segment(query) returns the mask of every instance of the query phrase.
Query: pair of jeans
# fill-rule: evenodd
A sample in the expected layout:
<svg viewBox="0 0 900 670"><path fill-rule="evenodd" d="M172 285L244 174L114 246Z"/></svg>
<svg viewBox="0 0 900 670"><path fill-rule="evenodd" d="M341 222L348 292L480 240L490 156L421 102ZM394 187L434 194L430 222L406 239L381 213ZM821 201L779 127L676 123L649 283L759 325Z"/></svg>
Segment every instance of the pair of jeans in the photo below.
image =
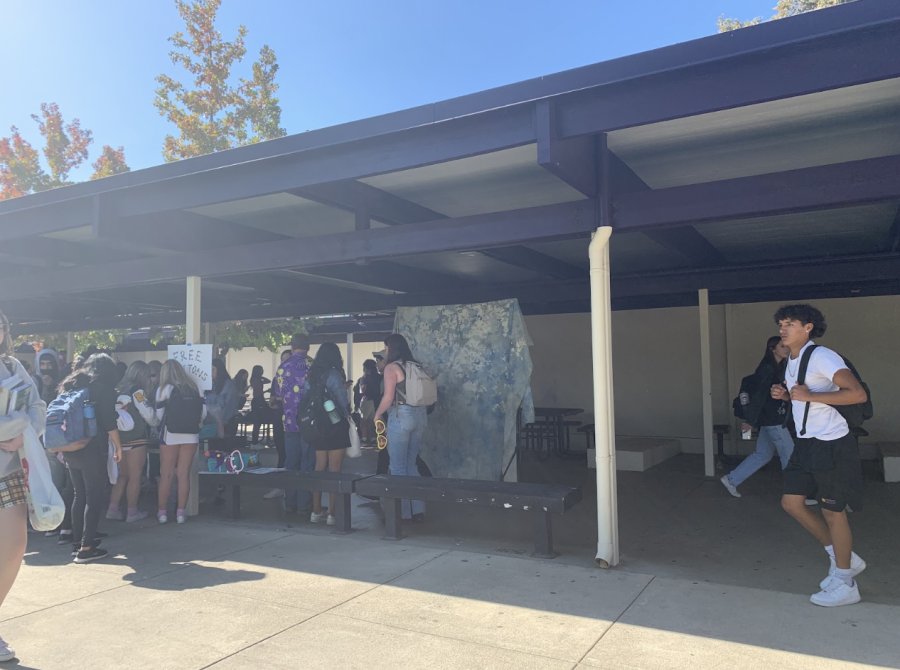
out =
<svg viewBox="0 0 900 670"><path fill-rule="evenodd" d="M399 405L391 408L388 413L387 433L391 475L420 476L416 462L422 443L427 421L427 408L404 405ZM404 499L401 504L403 519L410 519L412 515L425 512L424 502Z"/></svg>
<svg viewBox="0 0 900 670"><path fill-rule="evenodd" d="M74 496L74 489L71 477L65 464L60 461L57 454L50 452L45 452L49 463L53 483L60 494L66 508L65 516L59 530L72 530L72 514L71 510Z"/></svg>
<svg viewBox="0 0 900 670"><path fill-rule="evenodd" d="M96 458L84 462L84 468L80 468L69 466L69 472L71 476L74 488L74 499L72 505L72 526L74 543L89 546L93 546L101 514L106 508L105 500L108 477L105 459Z"/></svg>
<svg viewBox="0 0 900 670"><path fill-rule="evenodd" d="M311 472L315 470L315 451L301 439L299 432L285 432L285 462L284 467L288 470ZM301 510L311 505L311 492L307 490L285 490L284 505L286 510Z"/></svg>
<svg viewBox="0 0 900 670"><path fill-rule="evenodd" d="M282 417L277 416L273 419L272 428L273 439L278 457L278 462L277 467L281 468L285 467L286 458L285 445L285 431Z"/></svg>
<svg viewBox="0 0 900 670"><path fill-rule="evenodd" d="M782 469L786 467L794 448L794 441L788 430L781 426L762 426L760 429L755 452L747 457L728 476L734 486L738 486L769 462L777 449L781 461Z"/></svg>

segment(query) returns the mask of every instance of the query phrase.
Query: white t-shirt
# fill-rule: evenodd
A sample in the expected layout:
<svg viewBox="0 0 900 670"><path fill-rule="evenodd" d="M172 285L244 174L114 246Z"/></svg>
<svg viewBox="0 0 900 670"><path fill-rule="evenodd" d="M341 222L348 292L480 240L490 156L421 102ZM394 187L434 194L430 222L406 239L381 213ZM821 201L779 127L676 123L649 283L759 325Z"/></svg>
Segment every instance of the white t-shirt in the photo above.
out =
<svg viewBox="0 0 900 670"><path fill-rule="evenodd" d="M792 401L792 408L797 436L801 438L817 438L824 441L832 441L846 436L850 431L848 424L838 411L829 405L816 402L811 402L804 435L800 435L806 406L805 402ZM805 383L813 393L839 391L840 387L833 383L833 378L839 370L848 369L841 356L831 350L818 345L811 355L805 379ZM813 342L811 341L801 349L800 354L796 359L788 358L785 376L788 391L796 385L803 353Z"/></svg>

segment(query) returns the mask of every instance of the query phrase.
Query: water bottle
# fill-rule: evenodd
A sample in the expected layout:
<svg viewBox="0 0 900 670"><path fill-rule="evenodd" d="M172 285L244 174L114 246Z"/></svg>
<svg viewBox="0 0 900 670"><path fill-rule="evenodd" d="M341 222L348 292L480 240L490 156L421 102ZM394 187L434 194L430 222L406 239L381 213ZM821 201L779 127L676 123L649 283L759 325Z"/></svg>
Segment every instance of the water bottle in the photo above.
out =
<svg viewBox="0 0 900 670"><path fill-rule="evenodd" d="M95 419L95 408L93 403L85 403L83 407L83 417L86 419Z"/></svg>
<svg viewBox="0 0 900 670"><path fill-rule="evenodd" d="M340 422L341 417L333 401L329 399L323 403L323 407L326 411L329 419L332 424L336 424Z"/></svg>
<svg viewBox="0 0 900 670"><path fill-rule="evenodd" d="M97 426L94 402L86 402L83 407L84 429L84 437L94 437L97 433Z"/></svg>

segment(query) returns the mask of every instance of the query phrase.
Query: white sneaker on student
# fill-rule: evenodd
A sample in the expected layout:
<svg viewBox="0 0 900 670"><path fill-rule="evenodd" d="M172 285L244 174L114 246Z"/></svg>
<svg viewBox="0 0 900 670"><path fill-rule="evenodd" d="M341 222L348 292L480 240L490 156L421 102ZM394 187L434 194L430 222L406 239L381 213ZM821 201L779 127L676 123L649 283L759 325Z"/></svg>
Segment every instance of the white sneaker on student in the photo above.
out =
<svg viewBox="0 0 900 670"><path fill-rule="evenodd" d="M108 510L106 513L105 518L109 520L124 521L126 516L124 512L120 510Z"/></svg>
<svg viewBox="0 0 900 670"><path fill-rule="evenodd" d="M158 514L157 519L158 517L158 522L161 524L165 524L169 521L166 514Z"/></svg>
<svg viewBox="0 0 900 670"><path fill-rule="evenodd" d="M824 607L835 607L859 603L861 599L857 584L854 580L852 586L847 585L843 580L836 579L832 579L828 585L821 591L810 597L810 602L816 605Z"/></svg>
<svg viewBox="0 0 900 670"><path fill-rule="evenodd" d="M16 658L15 651L0 637L0 662L10 661Z"/></svg>
<svg viewBox="0 0 900 670"><path fill-rule="evenodd" d="M724 475L720 480L721 482L729 492L733 496L737 498L741 498L741 494L737 490L736 486L731 482L729 475Z"/></svg>
<svg viewBox="0 0 900 670"><path fill-rule="evenodd" d="M336 518L332 515L329 514L327 518L326 525L329 526L335 526L336 522Z"/></svg>
<svg viewBox="0 0 900 670"><path fill-rule="evenodd" d="M855 552L851 552L851 561L850 566L851 574L854 578L865 570L867 566L866 562L858 555ZM830 559L830 566L827 577L820 582L820 588L824 590L833 579L835 575L836 567L835 559Z"/></svg>
<svg viewBox="0 0 900 670"><path fill-rule="evenodd" d="M264 493L263 499L272 499L284 496L284 490L276 488L271 490L265 494Z"/></svg>
<svg viewBox="0 0 900 670"><path fill-rule="evenodd" d="M320 523L327 522L328 513L325 509L320 513L312 512L310 518L311 523Z"/></svg>
<svg viewBox="0 0 900 670"><path fill-rule="evenodd" d="M182 515L177 515L176 518L176 523L179 524L184 524L186 521L186 516Z"/></svg>

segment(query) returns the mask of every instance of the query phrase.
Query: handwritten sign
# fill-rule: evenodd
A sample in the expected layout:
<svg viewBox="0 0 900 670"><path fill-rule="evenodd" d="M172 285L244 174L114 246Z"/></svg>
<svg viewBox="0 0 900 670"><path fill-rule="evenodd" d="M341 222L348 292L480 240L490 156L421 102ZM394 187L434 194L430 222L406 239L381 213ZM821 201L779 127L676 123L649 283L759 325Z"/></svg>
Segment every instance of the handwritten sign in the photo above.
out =
<svg viewBox="0 0 900 670"><path fill-rule="evenodd" d="M181 364L188 376L192 378L201 392L212 390L212 344L198 344L196 345L168 345L168 356Z"/></svg>

